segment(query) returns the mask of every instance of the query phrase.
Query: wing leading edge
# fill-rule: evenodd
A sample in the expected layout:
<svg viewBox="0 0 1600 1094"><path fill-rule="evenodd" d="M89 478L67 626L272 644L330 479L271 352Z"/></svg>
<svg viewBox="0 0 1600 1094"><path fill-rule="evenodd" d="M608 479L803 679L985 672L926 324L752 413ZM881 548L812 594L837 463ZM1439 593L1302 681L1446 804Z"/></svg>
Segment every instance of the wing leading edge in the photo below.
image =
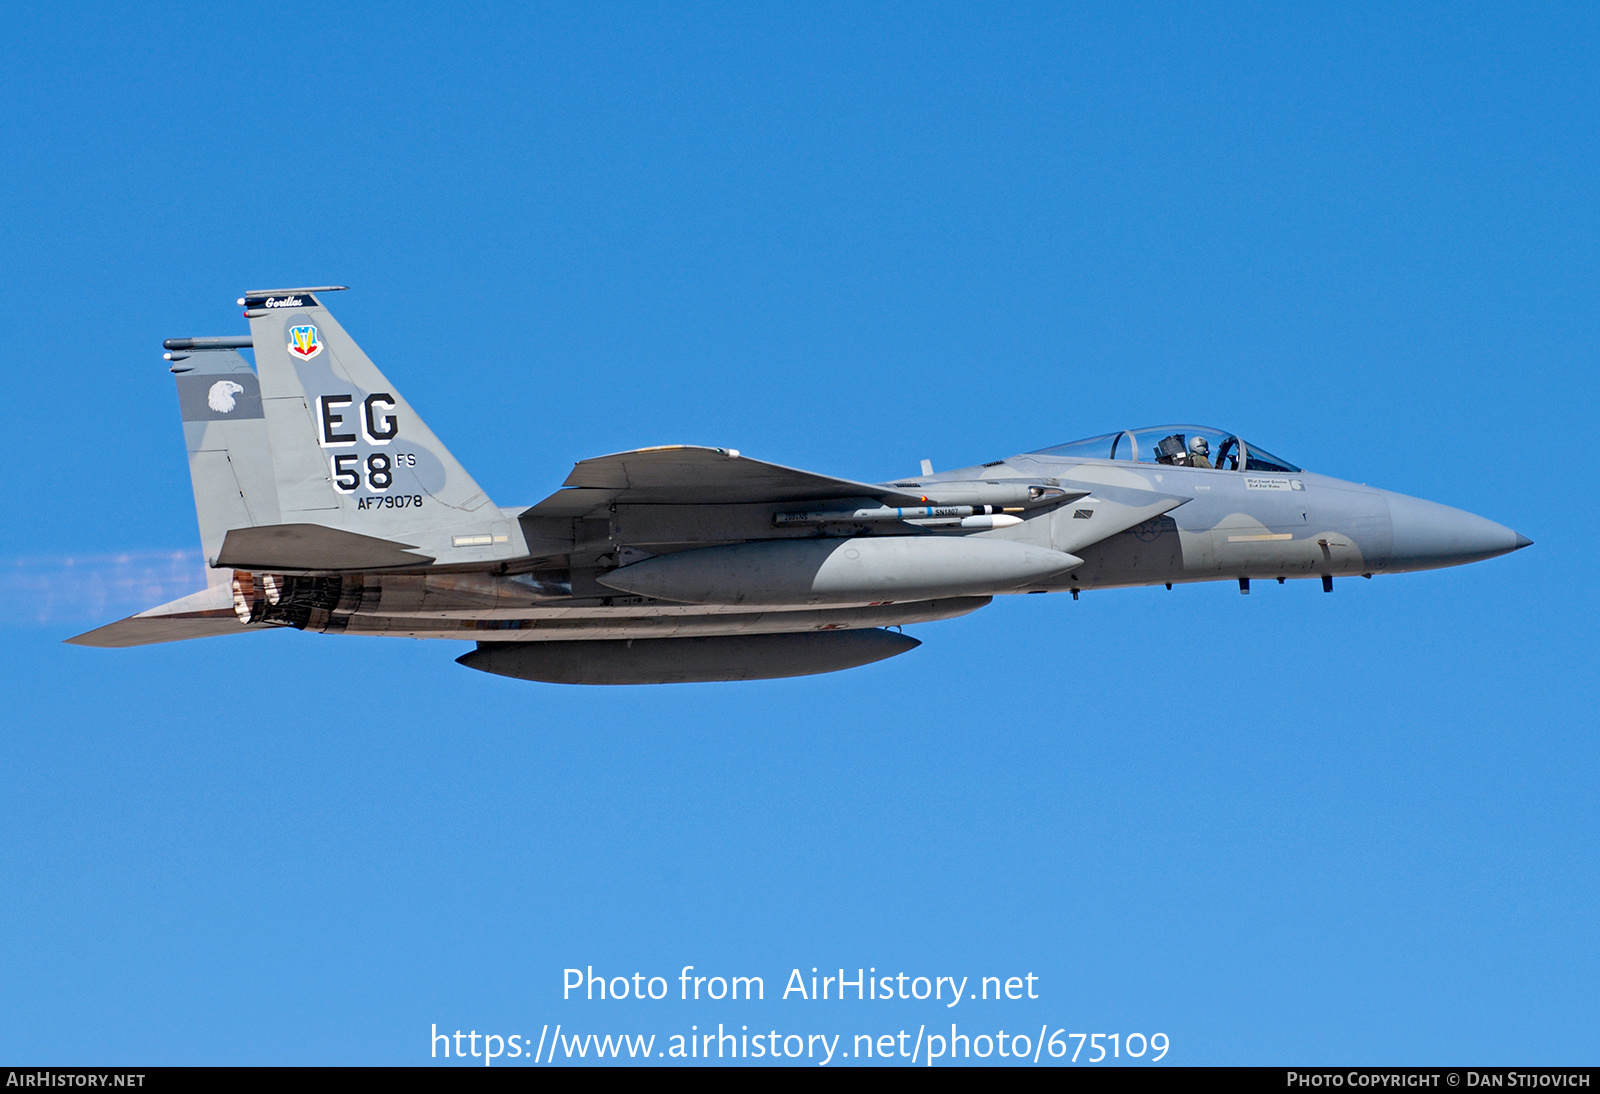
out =
<svg viewBox="0 0 1600 1094"><path fill-rule="evenodd" d="M891 486L857 482L790 468L740 456L737 450L691 446L663 446L607 455L578 462L560 490L525 512L524 517L580 517L615 503L646 504L733 504L867 498L879 499L886 504L915 505L922 497Z"/></svg>

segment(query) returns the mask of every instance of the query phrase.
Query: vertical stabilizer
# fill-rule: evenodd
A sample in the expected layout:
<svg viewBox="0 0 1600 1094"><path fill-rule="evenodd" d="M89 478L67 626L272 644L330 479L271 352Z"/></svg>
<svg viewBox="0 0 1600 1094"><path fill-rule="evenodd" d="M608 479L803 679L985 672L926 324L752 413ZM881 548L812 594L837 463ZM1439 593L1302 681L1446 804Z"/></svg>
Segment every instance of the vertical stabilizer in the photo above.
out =
<svg viewBox="0 0 1600 1094"><path fill-rule="evenodd" d="M243 300L249 320L281 523L311 524L420 547L435 558L447 554L454 563L502 558L511 551L508 523L472 478L317 298L332 289L251 291Z"/></svg>

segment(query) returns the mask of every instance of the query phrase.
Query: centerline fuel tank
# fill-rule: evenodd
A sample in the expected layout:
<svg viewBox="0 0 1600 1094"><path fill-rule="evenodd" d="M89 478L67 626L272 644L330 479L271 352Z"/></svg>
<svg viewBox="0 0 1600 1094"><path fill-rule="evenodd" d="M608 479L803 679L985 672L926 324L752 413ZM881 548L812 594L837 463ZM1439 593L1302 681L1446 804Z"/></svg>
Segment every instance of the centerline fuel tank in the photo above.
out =
<svg viewBox="0 0 1600 1094"><path fill-rule="evenodd" d="M607 640L521 643L480 643L477 649L457 659L459 664L485 672L522 679L566 684L617 685L771 679L826 673L882 660L909 651L920 644L916 639L887 629L621 641Z"/></svg>

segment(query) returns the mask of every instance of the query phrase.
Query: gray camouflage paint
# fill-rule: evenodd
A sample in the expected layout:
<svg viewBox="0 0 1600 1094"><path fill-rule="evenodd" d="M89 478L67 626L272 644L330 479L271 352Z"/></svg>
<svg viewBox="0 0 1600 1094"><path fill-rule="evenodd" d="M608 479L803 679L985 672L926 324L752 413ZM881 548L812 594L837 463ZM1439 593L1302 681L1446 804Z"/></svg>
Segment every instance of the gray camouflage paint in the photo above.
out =
<svg viewBox="0 0 1600 1094"><path fill-rule="evenodd" d="M1531 542L1508 528L1461 510L1304 471L1226 470L1034 452L975 467L881 484L858 483L762 463L719 448L648 449L580 462L559 493L531 508L496 508L309 289L247 296L256 369L233 348L209 347L172 355L205 555L213 567L229 531L272 540L276 558L308 560L279 574L216 568L211 589L70 640L83 645L124 646L285 626L325 632L476 640L495 656L463 658L464 664L522 678L591 683L751 678L835 670L908 650L914 643L830 640L830 635L950 618L981 608L994 595L1244 579L1330 578L1431 569L1496 557ZM1017 524L987 530L895 521L792 523L803 513L869 512L923 504L989 506ZM343 541L388 544L382 556L418 563L376 573L329 563ZM354 490L333 489L339 468L361 466L375 455L393 469L389 486L365 477ZM584 659L507 656L507 644L586 642ZM399 425L392 442L357 424L368 397ZM319 347L308 359L294 357L295 330L310 326ZM785 646L737 636L811 636Z"/></svg>

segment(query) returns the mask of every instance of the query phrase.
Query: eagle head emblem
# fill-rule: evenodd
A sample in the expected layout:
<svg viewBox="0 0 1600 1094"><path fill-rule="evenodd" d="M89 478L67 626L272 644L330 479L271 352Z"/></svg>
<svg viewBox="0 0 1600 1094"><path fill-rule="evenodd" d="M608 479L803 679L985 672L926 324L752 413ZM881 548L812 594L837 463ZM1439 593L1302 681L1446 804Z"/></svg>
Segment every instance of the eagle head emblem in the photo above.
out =
<svg viewBox="0 0 1600 1094"><path fill-rule="evenodd" d="M235 395L244 391L243 386L235 382L227 380L221 380L211 386L209 390L207 399L209 408L216 412L226 414L234 410L236 404Z"/></svg>

